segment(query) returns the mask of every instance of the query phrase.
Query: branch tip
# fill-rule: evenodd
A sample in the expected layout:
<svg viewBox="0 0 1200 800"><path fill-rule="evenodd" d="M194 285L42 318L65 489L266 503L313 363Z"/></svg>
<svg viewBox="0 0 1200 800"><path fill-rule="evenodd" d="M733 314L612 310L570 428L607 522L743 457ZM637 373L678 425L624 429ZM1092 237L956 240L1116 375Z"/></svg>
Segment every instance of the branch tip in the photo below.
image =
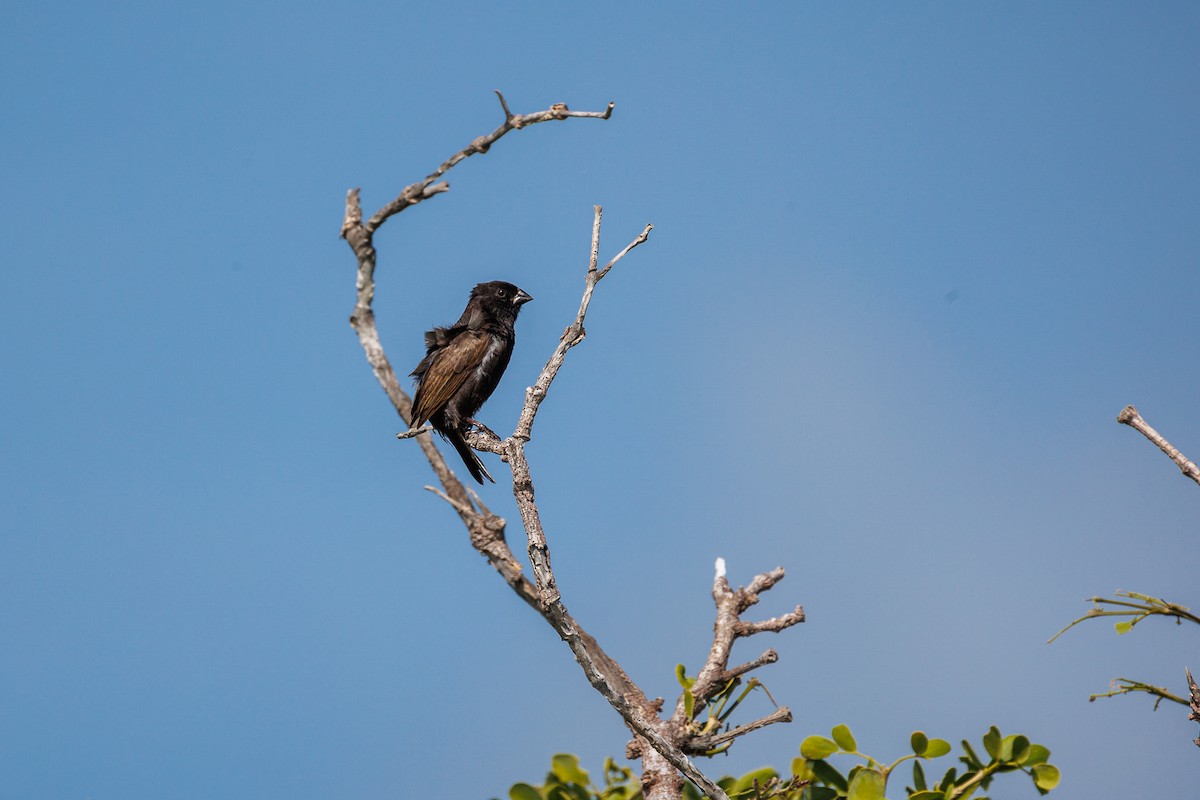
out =
<svg viewBox="0 0 1200 800"><path fill-rule="evenodd" d="M359 201L360 188L356 187L347 191L344 217L339 237L345 239L349 231L361 224L362 213Z"/></svg>
<svg viewBox="0 0 1200 800"><path fill-rule="evenodd" d="M1200 485L1200 468L1169 442L1144 419L1133 405L1127 405L1118 416L1118 422L1128 425L1141 433L1154 444L1179 467L1184 476Z"/></svg>
<svg viewBox="0 0 1200 800"><path fill-rule="evenodd" d="M511 120L514 116L511 112L501 91L497 89L498 90L494 90L498 98L504 112L506 120Z"/></svg>

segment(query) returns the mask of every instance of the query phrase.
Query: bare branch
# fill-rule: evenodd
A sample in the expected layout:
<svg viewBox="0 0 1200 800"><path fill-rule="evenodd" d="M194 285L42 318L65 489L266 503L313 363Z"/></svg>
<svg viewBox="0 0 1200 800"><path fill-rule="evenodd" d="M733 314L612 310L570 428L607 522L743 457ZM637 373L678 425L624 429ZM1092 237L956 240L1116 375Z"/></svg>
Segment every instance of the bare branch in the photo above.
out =
<svg viewBox="0 0 1200 800"><path fill-rule="evenodd" d="M790 723L793 719L790 710L786 707L780 707L770 714L760 719L719 733L694 737L685 745L688 753L706 753L716 749L727 743L731 742L736 738L775 723Z"/></svg>
<svg viewBox="0 0 1200 800"><path fill-rule="evenodd" d="M565 104L556 103L547 110L524 115L514 115L510 112L502 94L497 91L505 116L504 122L489 134L478 137L465 147L454 154L422 180L405 187L398 196L373 215L364 227L371 234L391 216L436 194L449 190L449 184L438 180L461 161L475 154L487 153L491 146L510 131L525 128L534 124L550 121L561 121L572 117L610 119L614 105L610 103L604 112L571 112Z"/></svg>
<svg viewBox="0 0 1200 800"><path fill-rule="evenodd" d="M453 499L436 487L427 485L422 488L438 496L458 511L460 515L471 516L476 514L475 510L468 505L464 505Z"/></svg>
<svg viewBox="0 0 1200 800"><path fill-rule="evenodd" d="M1190 669L1185 669L1186 677L1189 689L1189 720L1200 722L1200 688L1194 680ZM1200 738L1193 740L1196 745L1200 747Z"/></svg>
<svg viewBox="0 0 1200 800"><path fill-rule="evenodd" d="M1165 688L1126 678L1120 677L1112 681L1113 690L1105 693L1094 694L1089 696L1089 701L1093 702L1097 699L1141 692L1152 695L1156 698L1154 707L1156 710L1163 699L1189 707L1189 702L1165 689Z"/></svg>
<svg viewBox="0 0 1200 800"><path fill-rule="evenodd" d="M602 270L596 270L602 212L602 206L596 205L594 209L591 250L591 256L581 303L574 322L564 331L557 346L533 385L526 389L526 400L512 438L526 441L530 439L533 424L537 411L558 371L564 362L567 351L583 341L586 335L584 323L595 286L621 258L636 246L646 241L653 228L650 224Z"/></svg>
<svg viewBox="0 0 1200 800"><path fill-rule="evenodd" d="M593 687L618 711L635 734L645 740L673 768L688 778L708 797L725 800L725 793L693 765L682 750L664 732L666 726L646 713L654 707L641 691L591 637L584 635L567 613L561 599L551 565L549 548L536 504L532 477L525 451L536 412L563 363L568 350L584 339L583 324L595 286L604 275L596 269L602 208L594 207L592 254L580 307L573 325L567 329L534 385L526 390L526 400L515 431L503 444L513 475L513 491L527 536L530 560L541 597L541 612L569 646ZM604 273L636 245L645 241L653 227L648 224L639 237L610 262Z"/></svg>
<svg viewBox="0 0 1200 800"><path fill-rule="evenodd" d="M759 657L749 662L727 669L725 673L727 677L738 677L748 672L765 665L777 662L779 657L777 652L773 649L768 649Z"/></svg>
<svg viewBox="0 0 1200 800"><path fill-rule="evenodd" d="M498 98L504 112L505 118L511 120L514 116L511 112L502 93L498 90L494 90Z"/></svg>
<svg viewBox="0 0 1200 800"><path fill-rule="evenodd" d="M359 202L360 188L355 188L348 191L343 222L340 234L341 238L346 238L348 232L359 226L361 223L362 214Z"/></svg>
<svg viewBox="0 0 1200 800"><path fill-rule="evenodd" d="M524 577L505 540L505 520L491 513L478 497L458 480L423 429L400 434L401 438L415 437L444 488L425 487L452 506L467 527L472 544L525 602L538 611L567 643L589 681L623 717L638 741L650 745L643 753L643 787L647 800L679 796L680 773L692 781L705 795L716 800L728 800L723 791L692 764L679 745L672 726L658 717L662 700L651 701L566 611L555 584L549 550L534 499L533 483L523 446L530 440L534 417L569 349L584 340L584 321L594 288L623 257L649 237L650 225L600 270L598 260L601 207L595 207L592 252L579 311L535 383L530 387L514 434L503 441L486 427L469 433L466 440L473 448L498 453L512 467L514 492L527 536L536 585ZM358 189L348 191L342 233L358 259L357 298L351 321L371 368L403 421L411 421L411 398L402 390L380 342L372 310L376 259L372 235L389 217L450 188L441 177L463 159L484 152L509 131L540 122L578 117L609 119L613 105L602 112L573 112L564 104L556 104L546 111L523 115L512 114L501 92L496 92L506 119L501 126L458 151L422 180L408 186L363 224ZM759 663L738 668L747 672ZM766 655L757 662L769 663Z"/></svg>
<svg viewBox="0 0 1200 800"><path fill-rule="evenodd" d="M733 590L728 582L724 558L716 561L712 593L716 609L713 642L705 662L690 689L691 701L681 695L669 723L683 738L687 752L708 752L720 744L761 726L754 723L733 730L739 733L714 741L718 734L698 731L693 721L704 708L732 690L731 682L752 670L778 660L778 654L771 648L755 660L730 668L729 661L733 645L737 639L765 631L779 631L804 621L804 610L798 606L792 612L758 623L744 622L739 616L759 600L759 594L769 589L785 577L784 569L778 568L755 576L746 587ZM785 715L778 711L761 724L791 720L790 712Z"/></svg>
<svg viewBox="0 0 1200 800"><path fill-rule="evenodd" d="M783 615L758 622L739 622L736 633L740 636L748 636L763 632L779 632L789 627L805 621L805 615L802 606L798 605L793 611Z"/></svg>
<svg viewBox="0 0 1200 800"><path fill-rule="evenodd" d="M644 229L641 234L637 237L621 251L600 270L596 277L597 283L606 276L610 269L629 252L637 246L646 242L650 233L653 229L653 225L648 224Z"/></svg>
<svg viewBox="0 0 1200 800"><path fill-rule="evenodd" d="M1193 462L1187 459L1178 449L1174 447L1141 417L1134 405L1127 405L1120 413L1117 419L1119 423L1125 424L1137 430L1158 447L1179 467L1184 475L1200 485L1200 468Z"/></svg>
<svg viewBox="0 0 1200 800"><path fill-rule="evenodd" d="M611 116L613 103L603 112L569 112L563 104L554 104L550 109L522 116L512 115L500 95L506 121L490 134L477 138L466 148L455 153L424 179L406 187L397 198L374 214L367 223L363 225L359 188L347 192L341 235L349 244L357 259L356 302L349 320L378 381L406 426L411 419L411 397L402 389L382 346L373 313L375 285L376 252L373 246L373 233L391 216L434 195L448 190L449 185L438 180L456 164L473 154L484 152L496 141L511 130L540 122L565 119L574 116L607 119ZM470 505L470 500L463 485L454 474L429 436L418 436L417 441L448 497L454 500L456 509ZM473 520L459 512L463 522L470 528Z"/></svg>

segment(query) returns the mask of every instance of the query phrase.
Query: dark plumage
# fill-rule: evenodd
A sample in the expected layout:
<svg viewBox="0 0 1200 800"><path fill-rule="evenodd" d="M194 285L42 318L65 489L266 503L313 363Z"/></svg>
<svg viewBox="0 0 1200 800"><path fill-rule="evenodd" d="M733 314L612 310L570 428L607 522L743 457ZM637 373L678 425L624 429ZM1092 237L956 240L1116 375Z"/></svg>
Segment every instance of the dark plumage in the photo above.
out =
<svg viewBox="0 0 1200 800"><path fill-rule="evenodd" d="M426 355L412 372L417 387L414 399L411 426L415 428L429 421L438 432L454 446L474 479L482 485L484 477L495 482L478 457L466 443L463 434L475 422L472 418L496 388L510 360L515 340L514 324L521 306L533 298L512 284L500 280L475 285L465 309L457 322L448 327L436 327L425 334Z"/></svg>

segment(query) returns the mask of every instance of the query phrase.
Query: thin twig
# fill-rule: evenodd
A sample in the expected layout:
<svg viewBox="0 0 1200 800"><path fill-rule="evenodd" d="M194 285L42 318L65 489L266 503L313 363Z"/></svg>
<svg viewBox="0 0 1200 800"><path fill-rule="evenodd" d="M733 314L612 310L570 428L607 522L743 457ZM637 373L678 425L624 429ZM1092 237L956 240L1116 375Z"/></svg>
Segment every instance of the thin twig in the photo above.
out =
<svg viewBox="0 0 1200 800"><path fill-rule="evenodd" d="M748 672L768 664L776 663L779 658L778 653L773 649L768 649L759 657L749 662L725 670L726 677L738 677Z"/></svg>
<svg viewBox="0 0 1200 800"><path fill-rule="evenodd" d="M1159 598L1135 592L1119 590L1115 594L1119 597L1129 598L1137 602L1095 596L1087 599L1094 604L1086 614L1074 620L1049 639L1047 643L1051 643L1075 626L1087 620L1102 617L1128 617L1130 621L1118 623L1118 633L1125 633L1146 618L1152 616L1162 616L1200 624L1200 617L1192 613L1188 607ZM1131 610L1104 610L1105 605Z"/></svg>
<svg viewBox="0 0 1200 800"><path fill-rule="evenodd" d="M436 487L426 485L423 488L439 497L456 509L461 515L472 515L476 513L474 509L469 506L461 504Z"/></svg>
<svg viewBox="0 0 1200 800"><path fill-rule="evenodd" d="M553 105L547 110L524 115L514 115L510 112L502 94L496 91L505 114L505 121L489 134L478 137L465 147L454 154L422 180L409 185L393 200L374 214L364 227L372 233L391 216L436 194L449 190L449 183L436 183L442 176L463 160L477 154L487 153L491 146L510 131L522 129L534 124L551 121L561 121L572 117L610 119L614 104L610 103L604 112L571 112L565 104L559 103Z"/></svg>
<svg viewBox="0 0 1200 800"><path fill-rule="evenodd" d="M697 753L705 753L715 749L728 742L754 731L775 723L790 723L793 719L790 710L785 706L777 709L767 716L746 724L740 725L723 732L709 735L697 736L690 740L686 745L688 752Z"/></svg>
<svg viewBox="0 0 1200 800"><path fill-rule="evenodd" d="M591 251L591 256L581 303L574 322L564 331L556 348L546 363L534 384L526 389L526 399L512 438L528 441L537 411L557 373L563 364L567 351L583 341L586 335L584 323L595 287L598 283L616 263L635 247L645 242L653 228L651 224L646 225L642 232L601 270L596 269L602 207L597 205L594 210Z"/></svg>
<svg viewBox="0 0 1200 800"><path fill-rule="evenodd" d="M1172 693L1165 688L1126 678L1121 677L1115 679L1112 683L1114 689L1108 692L1090 695L1088 700L1093 703L1096 699L1112 697L1140 692L1152 695L1156 698L1154 707L1156 710L1163 699L1189 707L1189 702L1181 697Z"/></svg>
<svg viewBox="0 0 1200 800"><path fill-rule="evenodd" d="M1178 449L1173 446L1141 417L1137 409L1132 405L1127 405L1120 413L1117 419L1119 423L1125 424L1140 432L1161 450L1180 468L1183 475L1200 485L1200 468L1193 462L1187 459Z"/></svg>

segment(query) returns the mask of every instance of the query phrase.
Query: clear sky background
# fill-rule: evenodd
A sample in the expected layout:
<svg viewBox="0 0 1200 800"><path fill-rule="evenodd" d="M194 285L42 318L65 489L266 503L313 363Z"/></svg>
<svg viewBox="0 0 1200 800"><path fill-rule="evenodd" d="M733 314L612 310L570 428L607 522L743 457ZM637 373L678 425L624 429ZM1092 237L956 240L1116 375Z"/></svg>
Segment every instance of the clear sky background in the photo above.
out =
<svg viewBox="0 0 1200 800"><path fill-rule="evenodd" d="M804 737L846 722L879 759L901 756L915 727L956 742L995 724L1047 744L1064 775L1057 798L1195 798L1200 759L1185 711L1132 697L1088 704L1117 675L1183 688L1183 667L1200 668L1199 632L1153 620L1123 638L1099 622L1045 644L1094 594L1129 588L1200 605L1195 556L1200 490L1115 415L1130 402L1192 458L1200 458L1196 321L1200 248L1200 8L1193 3L468 4L24 4L8 9L0 36L0 409L0 798L488 798L543 775L553 752L577 752L594 771L629 738L548 626L519 602L473 550L449 507L421 489L431 475L372 377L350 327L355 260L338 235L346 189L360 185L367 214L502 119L494 88L518 111L617 106L611 121L574 120L515 133L451 173L452 191L392 219L379 233L378 325L398 372L420 360L424 329L456 319L474 282L506 278L530 292L509 373L481 416L496 431L511 431L524 393L577 308L595 203L606 207L602 254L608 258L652 221L655 233L600 285L587 330L542 409L529 452L566 605L651 694L676 697L675 663L697 668L710 639L712 563L723 555L737 584L780 564L789 575L756 610L766 616L803 603L808 623L735 652L747 660L772 645L782 660L759 675L795 716L701 765L716 775L789 764ZM483 491L521 549L512 497L501 484ZM1007 779L993 797L1036 797L1026 779ZM771 711L758 695L741 722Z"/></svg>

